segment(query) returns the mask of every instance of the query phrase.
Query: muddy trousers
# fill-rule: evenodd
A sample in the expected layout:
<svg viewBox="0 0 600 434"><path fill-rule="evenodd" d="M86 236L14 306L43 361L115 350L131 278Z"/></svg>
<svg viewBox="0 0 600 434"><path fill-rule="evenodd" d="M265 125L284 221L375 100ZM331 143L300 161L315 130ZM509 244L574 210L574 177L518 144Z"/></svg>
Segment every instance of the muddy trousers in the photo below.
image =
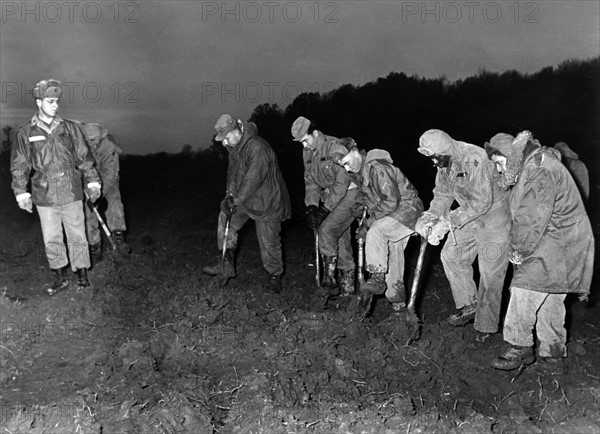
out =
<svg viewBox="0 0 600 434"><path fill-rule="evenodd" d="M106 223L111 231L126 231L126 226L124 212L124 208L122 202L118 183L107 188L104 188L103 195L107 202L106 217ZM86 231L89 244L98 244L101 240L101 230L99 222L95 214L86 203L84 204L86 224Z"/></svg>
<svg viewBox="0 0 600 434"><path fill-rule="evenodd" d="M322 256L337 256L337 268L343 270L354 270L355 266L354 257L351 244L351 233L350 226L354 220L352 210L352 206L356 200L358 189L352 189L347 191L346 195L338 205L334 208L323 222L319 228L319 249Z"/></svg>
<svg viewBox="0 0 600 434"><path fill-rule="evenodd" d="M85 232L84 214L81 201L75 201L64 205L50 206L36 206L40 220L47 260L51 269L58 269L70 264L73 271L84 268L90 268L89 250ZM67 246L64 245L63 226L67 241Z"/></svg>
<svg viewBox="0 0 600 434"><path fill-rule="evenodd" d="M455 230L456 245L454 247L451 233L448 234L441 254L441 259L445 273L449 281L455 303L457 309L477 303L474 327L477 331L485 333L494 333L498 331L500 317L501 301L502 294L508 262L508 229L483 229L479 228L469 229ZM474 282L472 265L477 257L480 275L479 290Z"/></svg>
<svg viewBox="0 0 600 434"><path fill-rule="evenodd" d="M365 248L366 266L368 271L372 273L385 273L386 283L387 288L385 294L386 298L392 303L402 302L406 302L406 292L404 284L404 271L405 265L404 252L410 236L414 232L391 217L383 217L372 224L367 233Z"/></svg>
<svg viewBox="0 0 600 434"><path fill-rule="evenodd" d="M263 266L270 276L280 276L283 272L282 250L280 234L281 230L281 221L277 220L263 221L255 220L256 233L259 244ZM232 216L226 246L227 249L233 249L237 246L238 232L250 218L247 214L238 209ZM218 250L222 250L226 221L226 217L224 213L220 211L218 222L217 236Z"/></svg>
<svg viewBox="0 0 600 434"><path fill-rule="evenodd" d="M534 327L540 344L538 352L540 357L566 357L567 353L566 343L567 333L565 327L565 321L566 309L564 303L567 294L555 294L539 292L511 286L511 295L505 319L503 333L504 340L510 344L526 347L532 347L534 343L533 331Z"/></svg>

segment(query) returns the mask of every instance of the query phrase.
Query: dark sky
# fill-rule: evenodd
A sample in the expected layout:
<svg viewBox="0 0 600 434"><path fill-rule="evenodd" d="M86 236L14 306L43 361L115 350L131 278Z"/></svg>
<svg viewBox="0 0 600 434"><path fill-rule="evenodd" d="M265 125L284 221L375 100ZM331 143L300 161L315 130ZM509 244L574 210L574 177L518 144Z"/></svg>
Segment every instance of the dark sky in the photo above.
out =
<svg viewBox="0 0 600 434"><path fill-rule="evenodd" d="M600 55L600 1L588 1L356 1L254 1L237 2L149 1L137 2L89 1L26 2L1 0L0 77L1 84L0 125L15 127L32 116L37 107L28 93L41 78L56 78L66 83L59 113L64 117L102 123L113 132L127 153L179 152L185 143L195 147L210 145L215 121L224 112L246 120L256 105L275 102L283 108L303 91L327 91L345 83L363 84L394 71L431 78L445 76L451 81L475 74L481 69L498 72L514 69L528 74L571 58L584 59Z"/></svg>

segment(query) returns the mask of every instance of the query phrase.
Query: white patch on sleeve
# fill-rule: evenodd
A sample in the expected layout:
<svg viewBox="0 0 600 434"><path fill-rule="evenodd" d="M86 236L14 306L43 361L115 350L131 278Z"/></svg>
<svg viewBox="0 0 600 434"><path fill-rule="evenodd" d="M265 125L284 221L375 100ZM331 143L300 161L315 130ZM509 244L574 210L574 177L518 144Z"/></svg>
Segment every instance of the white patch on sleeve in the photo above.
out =
<svg viewBox="0 0 600 434"><path fill-rule="evenodd" d="M29 137L29 141L31 142L42 141L47 139L45 138L47 137L39 135L41 136L35 136Z"/></svg>

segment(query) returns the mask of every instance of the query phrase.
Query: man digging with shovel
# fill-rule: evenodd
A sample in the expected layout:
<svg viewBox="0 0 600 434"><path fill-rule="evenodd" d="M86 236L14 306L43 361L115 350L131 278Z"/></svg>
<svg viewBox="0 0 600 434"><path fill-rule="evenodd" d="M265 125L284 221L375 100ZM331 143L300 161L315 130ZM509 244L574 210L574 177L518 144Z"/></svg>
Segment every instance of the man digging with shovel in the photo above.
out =
<svg viewBox="0 0 600 434"><path fill-rule="evenodd" d="M282 252L280 234L281 222L291 217L291 209L289 195L274 152L266 140L258 136L257 126L252 122L235 121L229 114L224 114L218 120L215 127L217 133L215 140L223 143L229 153L226 196L221 203L221 211L219 215L217 236L218 246L222 251L216 261L204 267L202 271L208 274L221 276L221 284L225 285L229 279L236 277L234 252L237 244L237 232L250 219L254 219L260 248L262 263L269 276L266 289L277 293L281 292L281 277L283 270Z"/></svg>
<svg viewBox="0 0 600 434"><path fill-rule="evenodd" d="M368 152L358 150L356 143L351 139L340 140L347 152L336 154L332 158L349 172L360 189L359 208L367 207L368 217L362 223L357 238L366 240L365 246L366 266L371 275L369 279L360 285L363 313L367 312L373 294L384 294L393 307L395 312L404 312L406 308L406 293L404 283L404 251L410 236L414 233L414 225L423 211L423 205L414 186L394 164L390 155L386 150L375 149Z"/></svg>

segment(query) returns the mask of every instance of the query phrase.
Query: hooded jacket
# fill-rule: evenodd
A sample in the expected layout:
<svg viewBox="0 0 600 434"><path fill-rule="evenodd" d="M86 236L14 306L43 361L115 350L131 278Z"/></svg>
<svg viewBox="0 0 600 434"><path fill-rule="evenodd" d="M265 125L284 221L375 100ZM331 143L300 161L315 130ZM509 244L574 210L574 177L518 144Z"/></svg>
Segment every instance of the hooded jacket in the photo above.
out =
<svg viewBox="0 0 600 434"><path fill-rule="evenodd" d="M451 156L450 166L443 168L438 168L433 193L433 198L428 211L437 216L445 215L449 218L454 227L461 228L465 226L480 228L490 228L508 227L510 220L508 205L508 192L498 185L499 175L495 169L494 164L488 159L486 151L482 148L474 145L452 139L447 133L439 130L430 130L429 134L423 136L421 140L421 146L428 148L434 152ZM459 206L456 210L449 211L455 199ZM423 137L427 137L424 142Z"/></svg>
<svg viewBox="0 0 600 434"><path fill-rule="evenodd" d="M510 233L510 248L525 258L521 264L514 267L512 286L548 293L589 293L593 271L594 252L595 246L591 225L575 183L568 171L561 163L551 149L537 146L526 148L522 163L522 168L510 195L510 203L512 222Z"/></svg>
<svg viewBox="0 0 600 434"><path fill-rule="evenodd" d="M108 130L98 124L98 129L97 133L100 140L97 146L93 146L88 141L88 145L96 162L96 167L101 178L103 191L107 191L112 187L118 184L119 178L119 155L122 151ZM84 133L87 131L84 125Z"/></svg>
<svg viewBox="0 0 600 434"><path fill-rule="evenodd" d="M364 162L361 171L360 187L361 195L361 202L368 207L370 216L376 220L386 217L391 217L410 229L414 230L417 219L422 215L424 207L416 189L399 168L395 167L388 151L375 149L368 152L364 157Z"/></svg>
<svg viewBox="0 0 600 434"><path fill-rule="evenodd" d="M315 149L304 148L303 152L305 191L305 205L308 206L314 205L318 207L320 199L324 206L330 211L337 207L345 196L351 184L351 179L345 169L334 162L332 154L346 150L339 142L339 139L318 132L315 142Z"/></svg>
<svg viewBox="0 0 600 434"><path fill-rule="evenodd" d="M240 141L235 147L228 146L229 160L227 174L227 194L232 195L237 206L241 207L252 219L262 221L278 220L283 221L291 217L291 207L288 192L274 152L266 140L257 135L257 126L252 122L243 122L244 131Z"/></svg>
<svg viewBox="0 0 600 434"><path fill-rule="evenodd" d="M37 206L48 206L63 205L83 199L82 172L86 185L93 182L100 183L100 178L94 166L94 161L85 141L83 134L75 122L56 116L53 121L53 127L51 131L35 114L30 121L18 127L16 134L16 139L11 151L11 162L12 188L16 196L27 192L27 186L31 175L31 188L32 202Z"/></svg>

